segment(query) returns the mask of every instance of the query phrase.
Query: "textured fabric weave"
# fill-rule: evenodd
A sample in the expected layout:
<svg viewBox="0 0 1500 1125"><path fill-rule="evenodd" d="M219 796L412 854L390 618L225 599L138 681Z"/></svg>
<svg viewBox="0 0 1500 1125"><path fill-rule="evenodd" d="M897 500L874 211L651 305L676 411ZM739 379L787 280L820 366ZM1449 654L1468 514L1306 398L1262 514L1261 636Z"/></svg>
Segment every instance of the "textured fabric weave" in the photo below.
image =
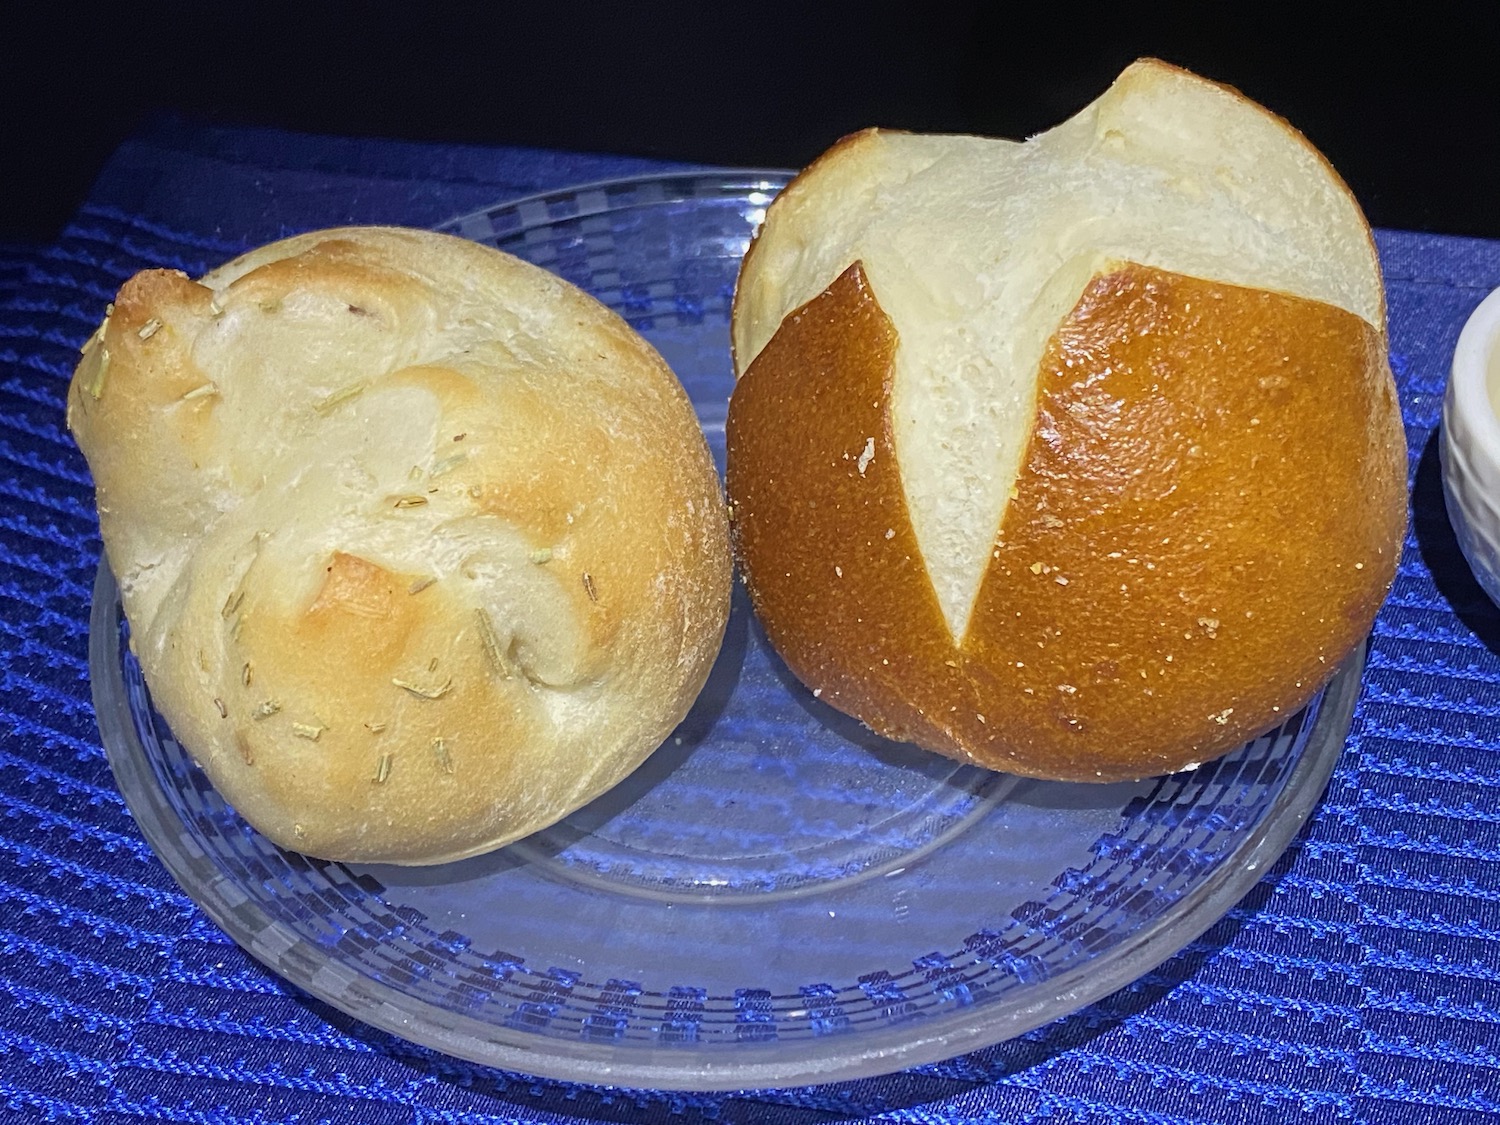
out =
<svg viewBox="0 0 1500 1125"><path fill-rule="evenodd" d="M1500 279L1500 243L1383 232L1378 238L1389 285L1392 351L1411 451L1413 518L1396 586L1378 620L1355 725L1326 797L1289 852L1242 903L1177 957L1103 1002L1007 1044L899 1075L820 1088L710 1095L583 1087L471 1066L369 1029L271 976L223 936L175 885L145 845L113 783L95 728L86 667L89 597L100 550L87 469L63 428L64 390L78 350L120 283L138 268L168 265L196 274L246 247L287 233L344 222L429 224L535 190L661 168L644 160L506 149L434 147L188 126L166 121L122 148L54 246L0 246L0 1113L3 1121L255 1123L768 1122L871 1120L946 1125L969 1121L1103 1123L1500 1122L1500 612L1483 597L1458 551L1443 504L1434 436L1452 348L1466 315Z"/></svg>

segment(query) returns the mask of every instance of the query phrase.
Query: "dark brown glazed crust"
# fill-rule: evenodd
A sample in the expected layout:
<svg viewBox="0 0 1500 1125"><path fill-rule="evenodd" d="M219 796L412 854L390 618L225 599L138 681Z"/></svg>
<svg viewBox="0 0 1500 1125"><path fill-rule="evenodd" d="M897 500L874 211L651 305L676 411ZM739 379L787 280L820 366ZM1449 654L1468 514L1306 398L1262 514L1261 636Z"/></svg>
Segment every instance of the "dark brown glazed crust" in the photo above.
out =
<svg viewBox="0 0 1500 1125"><path fill-rule="evenodd" d="M1168 772L1224 753L1300 708L1367 632L1393 576L1406 519L1404 433L1380 334L1353 314L1316 302L1128 265L1094 280L1049 343L1041 364L1035 427L966 636L954 645L941 618L907 515L890 433L889 394L896 335L856 266L789 318L740 382L729 412L729 477L736 545L758 613L791 669L830 703L885 733L999 769L1040 777L1106 781ZM875 450L861 474L857 458L871 436Z"/></svg>
<svg viewBox="0 0 1500 1125"><path fill-rule="evenodd" d="M856 262L818 297L790 315L736 386L727 417L727 490L731 498L731 536L757 613L773 643L795 674L834 707L854 715L882 734L962 756L962 749L921 711L934 686L911 690L930 681L934 667L953 673L942 681L958 684L957 672L944 664L952 649L909 519L892 443L888 404L897 336ZM860 463L871 438L874 455Z"/></svg>

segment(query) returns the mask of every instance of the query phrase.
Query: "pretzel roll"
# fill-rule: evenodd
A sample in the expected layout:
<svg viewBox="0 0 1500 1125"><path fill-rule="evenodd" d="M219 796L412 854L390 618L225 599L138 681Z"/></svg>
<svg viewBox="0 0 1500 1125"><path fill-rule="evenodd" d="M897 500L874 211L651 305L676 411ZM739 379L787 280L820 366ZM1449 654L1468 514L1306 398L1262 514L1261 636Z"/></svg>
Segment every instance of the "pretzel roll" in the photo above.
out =
<svg viewBox="0 0 1500 1125"><path fill-rule="evenodd" d="M727 620L730 568L724 507L708 449L683 389L653 349L612 312L551 274L497 251L449 236L385 227L316 231L260 248L195 281L175 271L147 270L128 281L81 360L69 393L69 424L94 473L103 539L153 702L226 800L275 843L330 860L430 864L477 854L549 825L631 772L684 716L708 674Z"/></svg>
<svg viewBox="0 0 1500 1125"><path fill-rule="evenodd" d="M1155 61L1132 65L1102 97L1059 127L1025 142L868 131L842 141L794 180L771 207L739 275L732 331L738 377L728 417L728 477L734 541L757 612L788 666L824 700L885 734L989 767L1042 778L1109 781L1179 770L1226 752L1301 708L1366 634L1393 577L1405 524L1406 446L1386 349L1382 280L1369 230L1353 197L1323 158L1292 127L1233 91Z"/></svg>

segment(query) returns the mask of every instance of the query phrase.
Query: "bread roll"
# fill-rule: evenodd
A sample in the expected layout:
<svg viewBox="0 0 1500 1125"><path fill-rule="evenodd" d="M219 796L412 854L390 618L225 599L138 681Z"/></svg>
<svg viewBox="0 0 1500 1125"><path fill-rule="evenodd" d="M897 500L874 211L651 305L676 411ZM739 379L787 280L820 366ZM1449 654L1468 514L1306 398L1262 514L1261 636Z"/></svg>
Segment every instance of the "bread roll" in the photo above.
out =
<svg viewBox="0 0 1500 1125"><path fill-rule="evenodd" d="M315 232L260 248L193 282L177 271L149 270L129 279L80 362L69 392L69 423L94 473L103 539L153 702L224 797L260 832L284 847L335 860L429 865L480 853L542 828L601 793L634 769L684 716L709 672L727 619L730 567L725 514L715 470L686 394L655 351L614 314L570 285L520 260L457 238L410 230L366 228Z"/></svg>
<svg viewBox="0 0 1500 1125"><path fill-rule="evenodd" d="M1301 707L1366 633L1393 577L1406 518L1404 433L1386 355L1382 280L1369 230L1346 186L1301 135L1239 94L1159 62L1133 64L1102 97L1059 127L1025 142L868 131L843 140L794 180L770 208L739 276L732 329L738 377L727 421L732 534L756 610L787 665L826 702L890 736L997 769L1044 778L1110 781L1184 769L1239 745Z"/></svg>

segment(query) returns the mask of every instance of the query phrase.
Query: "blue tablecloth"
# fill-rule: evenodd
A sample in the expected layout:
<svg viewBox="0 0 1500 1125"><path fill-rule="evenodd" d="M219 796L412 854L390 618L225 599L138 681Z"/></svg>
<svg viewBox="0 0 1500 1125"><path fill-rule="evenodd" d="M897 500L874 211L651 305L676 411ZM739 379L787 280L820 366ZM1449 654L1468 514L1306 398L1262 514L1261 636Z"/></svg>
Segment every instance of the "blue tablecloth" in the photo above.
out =
<svg viewBox="0 0 1500 1125"><path fill-rule="evenodd" d="M88 604L100 547L86 466L63 429L64 392L78 349L121 282L138 268L169 265L196 274L248 246L300 230L348 222L424 225L535 190L661 168L644 160L524 150L424 146L165 123L122 146L55 245L0 247L0 980L0 1120L33 1121L248 1123L770 1122L873 1120L895 1122L1256 1123L1343 1120L1388 1123L1500 1121L1500 614L1481 594L1458 551L1444 511L1434 437L1451 350L1466 315L1500 279L1500 243L1382 231L1378 237L1390 291L1392 364L1400 385L1411 455L1413 519L1395 589L1378 620L1354 728L1324 801L1292 848L1238 907L1169 963L1099 1004L1008 1044L887 1078L787 1091L689 1094L579 1086L470 1066L365 1027L271 976L223 936L173 883L145 845L113 784L95 728L86 667Z"/></svg>

